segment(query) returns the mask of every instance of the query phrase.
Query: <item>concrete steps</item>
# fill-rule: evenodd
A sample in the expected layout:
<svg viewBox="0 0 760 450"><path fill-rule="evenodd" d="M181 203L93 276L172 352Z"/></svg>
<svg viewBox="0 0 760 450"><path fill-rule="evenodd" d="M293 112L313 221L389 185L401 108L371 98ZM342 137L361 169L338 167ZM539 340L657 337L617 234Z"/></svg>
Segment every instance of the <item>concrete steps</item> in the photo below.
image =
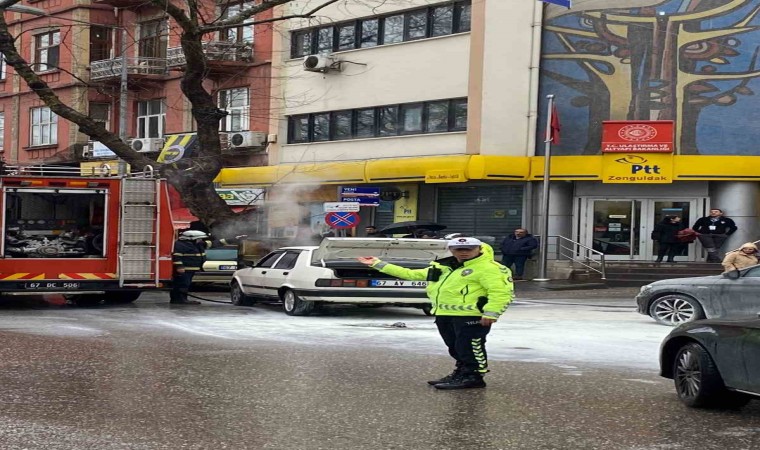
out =
<svg viewBox="0 0 760 450"><path fill-rule="evenodd" d="M646 262L608 262L606 266L607 283L613 285L639 285L665 279L695 277L721 274L723 270L721 265L717 263L689 262L664 263ZM573 272L571 278L577 280L591 281L599 278L599 274L587 273L583 270Z"/></svg>

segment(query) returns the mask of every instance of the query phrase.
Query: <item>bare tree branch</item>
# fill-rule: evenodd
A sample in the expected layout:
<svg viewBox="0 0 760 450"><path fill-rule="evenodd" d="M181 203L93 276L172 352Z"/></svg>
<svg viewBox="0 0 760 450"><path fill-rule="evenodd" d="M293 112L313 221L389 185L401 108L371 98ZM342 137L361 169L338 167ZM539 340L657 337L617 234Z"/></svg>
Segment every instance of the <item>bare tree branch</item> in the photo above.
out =
<svg viewBox="0 0 760 450"><path fill-rule="evenodd" d="M248 19L263 11L258 9L266 3L278 3L266 9L270 9L276 6L290 2L291 0L274 0L270 2L265 2L257 7L249 8L242 11L231 18L217 22L215 25L209 25L201 27L204 32L212 32L237 27L243 24ZM330 5L336 3L341 0L328 0L327 2L305 13L276 17L245 23L247 25L252 25L268 23L298 18L312 18L317 12Z"/></svg>

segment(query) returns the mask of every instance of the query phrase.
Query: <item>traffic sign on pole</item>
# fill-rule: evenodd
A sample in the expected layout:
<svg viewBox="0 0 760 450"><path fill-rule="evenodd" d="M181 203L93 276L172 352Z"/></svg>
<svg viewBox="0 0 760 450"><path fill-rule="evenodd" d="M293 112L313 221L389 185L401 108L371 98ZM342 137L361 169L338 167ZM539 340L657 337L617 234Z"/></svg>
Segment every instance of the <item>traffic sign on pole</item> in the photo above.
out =
<svg viewBox="0 0 760 450"><path fill-rule="evenodd" d="M352 228L358 225L360 221L359 215L355 212L330 212L325 215L325 222L332 228L339 229L343 229Z"/></svg>

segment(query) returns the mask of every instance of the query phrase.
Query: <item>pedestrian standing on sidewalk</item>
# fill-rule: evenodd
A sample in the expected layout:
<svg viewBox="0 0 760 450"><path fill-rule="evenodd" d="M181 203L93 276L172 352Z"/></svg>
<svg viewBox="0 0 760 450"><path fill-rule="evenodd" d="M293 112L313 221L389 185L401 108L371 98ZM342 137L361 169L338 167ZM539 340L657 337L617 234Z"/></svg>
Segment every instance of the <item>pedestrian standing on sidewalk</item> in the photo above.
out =
<svg viewBox="0 0 760 450"><path fill-rule="evenodd" d="M753 243L749 242L742 245L739 250L730 252L726 255L722 262L724 272L729 272L756 265L760 262L757 255L758 251L757 246Z"/></svg>
<svg viewBox="0 0 760 450"><path fill-rule="evenodd" d="M721 262L719 251L722 246L728 237L736 231L737 227L732 219L725 217L722 210L718 208L711 208L708 216L698 219L692 228L699 234L698 239L707 252L706 262Z"/></svg>
<svg viewBox="0 0 760 450"><path fill-rule="evenodd" d="M681 217L673 215L674 216L665 216L663 220L657 224L651 234L651 238L659 243L658 254L656 262L662 262L665 255L668 257L667 262L675 262L675 256L682 250L683 245L678 238L678 233L686 228L685 224L682 222Z"/></svg>
<svg viewBox="0 0 760 450"><path fill-rule="evenodd" d="M358 261L384 273L402 279L428 282L426 290L432 304L431 312L435 315L437 328L450 354L457 363L452 374L427 383L438 389L446 390L486 387L483 376L488 370L486 347L486 337L492 326L506 309L513 298L513 283L509 269L494 261L492 248L473 237L459 237L448 241L448 248L453 256L431 262L428 268L420 269L409 269L384 262L375 257L359 257Z"/></svg>
<svg viewBox="0 0 760 450"><path fill-rule="evenodd" d="M514 264L515 270L513 278L516 282L523 280L525 266L532 253L539 245L538 240L534 237L524 228L516 228L513 233L505 238L501 244L502 258L502 264L511 269Z"/></svg>

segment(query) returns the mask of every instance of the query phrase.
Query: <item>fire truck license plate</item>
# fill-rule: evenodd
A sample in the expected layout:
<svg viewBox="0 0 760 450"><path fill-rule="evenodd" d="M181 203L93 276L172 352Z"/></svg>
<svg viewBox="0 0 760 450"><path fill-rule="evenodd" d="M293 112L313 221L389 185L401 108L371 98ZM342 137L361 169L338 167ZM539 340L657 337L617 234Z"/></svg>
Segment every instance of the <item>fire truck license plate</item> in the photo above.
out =
<svg viewBox="0 0 760 450"><path fill-rule="evenodd" d="M76 282L29 282L24 285L24 289L54 289L71 290L75 290L80 288L80 283Z"/></svg>

